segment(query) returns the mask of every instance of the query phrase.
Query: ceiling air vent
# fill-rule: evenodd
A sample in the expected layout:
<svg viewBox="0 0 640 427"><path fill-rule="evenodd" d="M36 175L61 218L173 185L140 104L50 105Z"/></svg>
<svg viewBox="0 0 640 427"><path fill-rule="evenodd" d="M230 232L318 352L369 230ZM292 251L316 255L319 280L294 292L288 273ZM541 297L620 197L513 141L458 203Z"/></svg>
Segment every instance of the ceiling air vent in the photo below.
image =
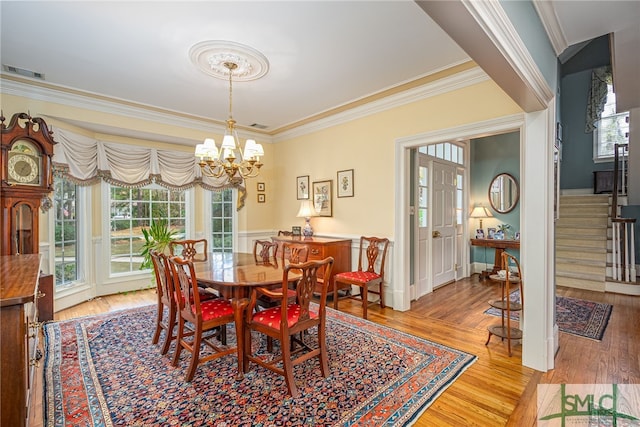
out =
<svg viewBox="0 0 640 427"><path fill-rule="evenodd" d="M3 64L3 69L8 72L11 73L17 74L25 77L34 78L44 80L44 74L25 69L20 68L13 66Z"/></svg>
<svg viewBox="0 0 640 427"><path fill-rule="evenodd" d="M255 123L249 126L251 127L261 129L267 129L268 127L269 126L265 125Z"/></svg>

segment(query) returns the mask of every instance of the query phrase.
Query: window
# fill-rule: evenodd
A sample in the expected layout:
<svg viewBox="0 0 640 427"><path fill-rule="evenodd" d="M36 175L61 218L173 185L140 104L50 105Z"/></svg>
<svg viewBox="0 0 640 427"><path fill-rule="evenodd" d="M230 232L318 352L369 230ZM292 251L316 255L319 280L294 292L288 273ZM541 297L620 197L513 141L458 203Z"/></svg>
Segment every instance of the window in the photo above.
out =
<svg viewBox="0 0 640 427"><path fill-rule="evenodd" d="M418 169L418 184L417 188L418 194L418 227L427 227L428 223L428 183L429 185L428 176L428 168L424 166L420 166Z"/></svg>
<svg viewBox="0 0 640 427"><path fill-rule="evenodd" d="M72 283L79 279L78 267L79 263L78 238L78 227L77 204L78 186L65 179L56 178L54 182L55 232L55 279L56 287L63 287Z"/></svg>
<svg viewBox="0 0 640 427"><path fill-rule="evenodd" d="M234 197L234 190L228 189L211 192L211 229L210 250L220 252L233 252L233 237Z"/></svg>
<svg viewBox="0 0 640 427"><path fill-rule="evenodd" d="M177 238L184 238L186 226L186 207L184 191L172 191L156 185L133 189L110 185L109 207L110 211L110 274L118 274L135 272L139 270L142 259L139 255L145 239L141 230L150 226L152 219L162 218L167 220L170 227L177 232Z"/></svg>
<svg viewBox="0 0 640 427"><path fill-rule="evenodd" d="M464 164L464 152L463 147L447 142L439 143L419 147L419 152L434 157L462 165Z"/></svg>
<svg viewBox="0 0 640 427"><path fill-rule="evenodd" d="M596 128L594 132L594 161L613 161L614 149L615 144L628 144L629 138L629 112L616 113L616 100L612 85L608 83L608 90L606 103L600 119L596 124Z"/></svg>

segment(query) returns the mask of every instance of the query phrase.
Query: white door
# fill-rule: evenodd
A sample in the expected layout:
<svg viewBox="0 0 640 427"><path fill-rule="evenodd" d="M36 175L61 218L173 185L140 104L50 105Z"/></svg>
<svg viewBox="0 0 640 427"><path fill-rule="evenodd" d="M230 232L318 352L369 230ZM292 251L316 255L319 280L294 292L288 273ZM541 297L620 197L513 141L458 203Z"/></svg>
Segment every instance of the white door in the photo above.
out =
<svg viewBox="0 0 640 427"><path fill-rule="evenodd" d="M456 255L455 251L456 243L456 166L433 161L431 187L432 191L431 228L431 246L432 260L431 265L432 285L433 289L455 280Z"/></svg>

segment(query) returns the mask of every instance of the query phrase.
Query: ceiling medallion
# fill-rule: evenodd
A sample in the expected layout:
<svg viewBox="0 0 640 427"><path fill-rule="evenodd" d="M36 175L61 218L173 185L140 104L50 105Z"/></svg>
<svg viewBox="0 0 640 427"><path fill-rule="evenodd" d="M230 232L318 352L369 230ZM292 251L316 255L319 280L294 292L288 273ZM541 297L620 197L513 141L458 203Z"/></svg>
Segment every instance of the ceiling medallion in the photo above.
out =
<svg viewBox="0 0 640 427"><path fill-rule="evenodd" d="M263 54L251 47L239 43L227 41L205 41L198 43L191 47L189 54L192 62L204 73L217 78L228 80L230 71L235 81L247 81L256 80L266 75L269 69L269 63L267 59ZM238 65L231 71L225 64L232 63Z"/></svg>

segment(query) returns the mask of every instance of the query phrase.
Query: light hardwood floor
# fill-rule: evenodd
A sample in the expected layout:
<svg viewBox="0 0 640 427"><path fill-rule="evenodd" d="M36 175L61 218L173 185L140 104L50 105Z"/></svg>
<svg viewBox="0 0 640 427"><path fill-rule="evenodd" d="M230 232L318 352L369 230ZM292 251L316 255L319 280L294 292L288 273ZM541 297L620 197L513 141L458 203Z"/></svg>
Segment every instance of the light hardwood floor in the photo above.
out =
<svg viewBox="0 0 640 427"><path fill-rule="evenodd" d="M560 333L560 348L555 358L556 369L543 373L521 366L521 346L515 345L512 357L508 357L505 343L494 336L488 346L484 346L487 336L486 327L496 321L495 317L484 315L488 300L494 298L500 290L496 285L480 281L475 276L447 285L412 303L410 311L402 312L371 306L369 310L369 320L477 355L479 359L436 400L420 418L414 426L536 426L536 387L538 383L640 383L640 297L636 297L563 288L557 288L558 295L609 303L614 309L602 342ZM57 313L54 319L59 320L111 311L148 304L156 301L155 291L149 290L98 298ZM36 405L31 427L42 427L42 401L41 384L36 384ZM340 300L340 309L360 316L361 308L357 301Z"/></svg>

